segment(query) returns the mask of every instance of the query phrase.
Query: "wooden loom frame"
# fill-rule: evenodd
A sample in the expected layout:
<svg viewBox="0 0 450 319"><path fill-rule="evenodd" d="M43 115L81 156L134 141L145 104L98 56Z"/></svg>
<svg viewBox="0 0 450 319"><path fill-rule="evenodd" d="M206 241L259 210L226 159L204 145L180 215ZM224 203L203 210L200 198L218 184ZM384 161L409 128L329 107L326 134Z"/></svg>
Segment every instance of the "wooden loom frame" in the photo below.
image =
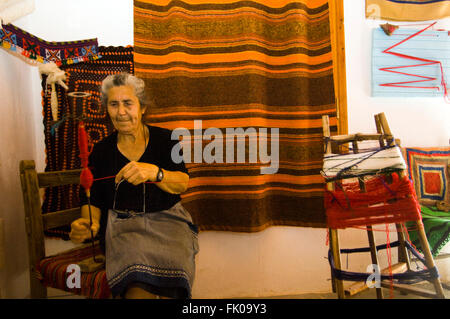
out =
<svg viewBox="0 0 450 319"><path fill-rule="evenodd" d="M353 153L358 153L358 142L369 140L379 140L380 147L392 145L395 145L395 141L389 127L384 113L374 115L378 134L358 134L330 136L329 121L328 115L321 118L323 122L324 146L325 154L331 154L332 147L332 143L339 147L346 143L352 143ZM435 289L435 293L401 284L392 284L393 288L404 292L432 298L445 298L441 282L438 277L432 281ZM406 269L411 270L411 266L405 244L405 236L400 224L396 224L397 233L400 245L398 250L399 254L399 263L393 266L393 272L404 272ZM364 284L359 284L353 285L345 291L343 281L332 277L332 284L333 292L337 292L338 298L342 299L350 295L354 295L368 287ZM422 221L415 221L420 241L428 269L434 268L435 264L429 246ZM330 246L335 264L336 269L341 270L341 263L339 243L338 230L329 228ZM377 251L372 226L367 226L367 231L372 263L378 265ZM335 189L335 182L326 182L327 189L331 191ZM377 298L382 300L383 296L381 288L376 288ZM391 286L388 282L382 281L381 286L388 288ZM400 173L403 176L408 173L405 170ZM363 184L359 183L363 192L364 190Z"/></svg>

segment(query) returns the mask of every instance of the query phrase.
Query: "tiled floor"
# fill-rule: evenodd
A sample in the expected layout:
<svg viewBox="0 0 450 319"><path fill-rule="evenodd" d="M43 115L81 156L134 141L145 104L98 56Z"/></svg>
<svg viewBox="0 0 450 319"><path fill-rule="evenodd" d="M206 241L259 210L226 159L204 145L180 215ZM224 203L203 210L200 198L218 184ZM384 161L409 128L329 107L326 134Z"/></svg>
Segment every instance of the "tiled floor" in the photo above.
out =
<svg viewBox="0 0 450 319"><path fill-rule="evenodd" d="M331 292L329 293L317 293L297 295L289 296L269 297L270 299L274 298L285 299L337 299L337 295ZM366 289L366 290L354 296L348 299L375 299L377 298L375 289ZM393 290L393 299L426 299L426 298L411 294L401 294L398 290ZM434 290L432 285L428 283L422 284L423 283L415 285L421 288L428 290L434 293ZM391 293L390 289L382 288L383 295L384 299L391 299ZM444 292L446 299L450 298L450 290L444 289Z"/></svg>
<svg viewBox="0 0 450 319"><path fill-rule="evenodd" d="M262 297L261 299L333 299L337 299L337 294L330 292L325 293L311 293L295 295L275 296ZM46 239L46 249L47 254L54 253L71 248L76 246L69 242L65 242L60 240L54 240ZM75 295L59 290L51 288L48 288L48 298L55 299L85 299L85 297ZM366 290L350 298L353 299L376 299L376 292L372 289L366 289ZM395 290L393 293L393 299L422 299L422 297L410 294L405 295ZM417 284L418 287L434 292L433 286L428 282ZM390 289L383 289L383 294L385 299L391 298ZM450 298L450 290L444 289L445 298ZM450 283L447 283L447 287L449 287ZM69 247L66 245L73 245ZM247 299L246 297L241 299ZM254 299L253 297L248 299Z"/></svg>
<svg viewBox="0 0 450 319"><path fill-rule="evenodd" d="M86 299L85 297L77 295L71 294L67 292L60 290L52 288L47 288L47 299Z"/></svg>
<svg viewBox="0 0 450 319"><path fill-rule="evenodd" d="M327 293L315 293L295 295L278 296L274 296L258 298L239 298L242 299L337 299L337 295L331 292ZM85 297L75 295L67 293L66 292L51 288L48 288L48 299L85 299ZM349 299L376 299L376 293L374 289L366 289L366 290ZM398 290L392 291L393 295L393 299L426 299L417 295L409 294L401 294ZM421 283L414 286L416 286L434 292L433 286L428 283ZM388 289L382 288L384 299L391 299L391 291ZM444 288L444 292L446 299L450 299L450 290Z"/></svg>

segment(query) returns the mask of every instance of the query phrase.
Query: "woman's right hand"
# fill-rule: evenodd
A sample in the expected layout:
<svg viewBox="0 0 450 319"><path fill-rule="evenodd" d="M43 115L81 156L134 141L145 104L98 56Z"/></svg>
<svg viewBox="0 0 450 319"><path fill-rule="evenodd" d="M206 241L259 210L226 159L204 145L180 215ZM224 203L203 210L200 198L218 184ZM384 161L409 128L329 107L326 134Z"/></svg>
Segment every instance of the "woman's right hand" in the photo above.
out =
<svg viewBox="0 0 450 319"><path fill-rule="evenodd" d="M72 222L71 227L71 231L69 235L70 238L73 243L81 243L85 241L87 239L91 238L91 234L89 226L90 226L90 220L86 218L80 218ZM91 229L93 233L94 238L95 237L100 227L99 223L94 220L93 220Z"/></svg>

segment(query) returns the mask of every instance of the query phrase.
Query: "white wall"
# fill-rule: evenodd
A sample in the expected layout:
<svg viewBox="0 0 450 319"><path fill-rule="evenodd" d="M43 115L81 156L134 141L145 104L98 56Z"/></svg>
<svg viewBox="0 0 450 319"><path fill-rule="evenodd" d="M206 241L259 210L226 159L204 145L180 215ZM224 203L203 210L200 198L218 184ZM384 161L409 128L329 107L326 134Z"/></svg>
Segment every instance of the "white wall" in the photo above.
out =
<svg viewBox="0 0 450 319"><path fill-rule="evenodd" d="M197 270L193 293L194 298L254 297L330 291L330 272L327 260L326 231L322 229L287 227L272 227L257 233L240 233L208 231L199 234L200 252L197 259ZM7 266L0 277L5 288L4 297L17 298L27 297L29 292L26 243L23 222L23 207L18 176L18 163L20 159L35 159L39 171L45 168L45 160L39 76L36 69L0 49L0 91L2 114L0 121L0 197L0 216L6 219ZM374 127L373 114L385 111L393 132L406 145L447 145L450 134L443 115L448 116L448 106L436 100L431 106L430 100L403 101L370 98L369 87L370 56L369 23L364 20L363 1L345 0L347 44L349 131L365 131ZM132 1L84 0L77 1L39 0L34 13L13 23L33 34L49 41L68 41L97 37L100 45L133 45L133 24ZM349 248L367 246L366 234L360 230L347 230L340 233L342 246ZM348 258L349 269L364 272L370 261L369 255L355 255ZM387 234L383 231L376 231L377 242L385 241ZM71 246L49 241L51 247ZM423 126L410 132L411 123ZM386 265L385 253L380 255L382 265ZM428 124L423 128L425 117ZM395 234L389 240L395 240Z"/></svg>
<svg viewBox="0 0 450 319"><path fill-rule="evenodd" d="M0 272L0 288L2 296L22 297L26 292L24 286L27 282L26 274L27 266L27 248L25 238L24 217L19 175L19 159L34 158L36 153L35 132L35 120L40 115L32 107L33 96L29 93L31 86L31 75L32 68L0 49L0 104L1 110L0 131L0 218L4 218L5 258L5 266Z"/></svg>
<svg viewBox="0 0 450 319"><path fill-rule="evenodd" d="M348 96L348 116L349 132L365 132L369 130L375 131L373 115L380 112L385 113L392 132L396 138L400 138L402 146L448 146L450 134L450 104L445 103L443 97L429 98L392 98L370 97L371 77L371 37L372 29L387 21L371 20L365 20L365 1L344 0L347 78ZM435 28L450 29L450 18L438 22ZM390 22L391 24L404 25L409 23L403 23ZM425 26L415 26L415 28L425 28Z"/></svg>

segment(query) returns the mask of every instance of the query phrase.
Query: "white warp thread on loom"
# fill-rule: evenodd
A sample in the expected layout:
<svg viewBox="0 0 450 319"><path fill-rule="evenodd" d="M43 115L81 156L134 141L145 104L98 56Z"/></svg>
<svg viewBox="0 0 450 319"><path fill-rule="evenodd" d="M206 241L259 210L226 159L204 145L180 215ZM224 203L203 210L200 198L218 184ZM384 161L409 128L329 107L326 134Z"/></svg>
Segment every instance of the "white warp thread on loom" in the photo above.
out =
<svg viewBox="0 0 450 319"><path fill-rule="evenodd" d="M31 13L35 10L35 0L0 0L0 24L8 24Z"/></svg>
<svg viewBox="0 0 450 319"><path fill-rule="evenodd" d="M395 169L402 170L407 168L399 147L395 145L395 147L367 152L363 152L355 154L346 154L342 155L338 154L333 154L325 155L322 174L325 178L333 178L337 176L340 171L345 170L345 173L340 177L351 176L361 176L388 169Z"/></svg>

